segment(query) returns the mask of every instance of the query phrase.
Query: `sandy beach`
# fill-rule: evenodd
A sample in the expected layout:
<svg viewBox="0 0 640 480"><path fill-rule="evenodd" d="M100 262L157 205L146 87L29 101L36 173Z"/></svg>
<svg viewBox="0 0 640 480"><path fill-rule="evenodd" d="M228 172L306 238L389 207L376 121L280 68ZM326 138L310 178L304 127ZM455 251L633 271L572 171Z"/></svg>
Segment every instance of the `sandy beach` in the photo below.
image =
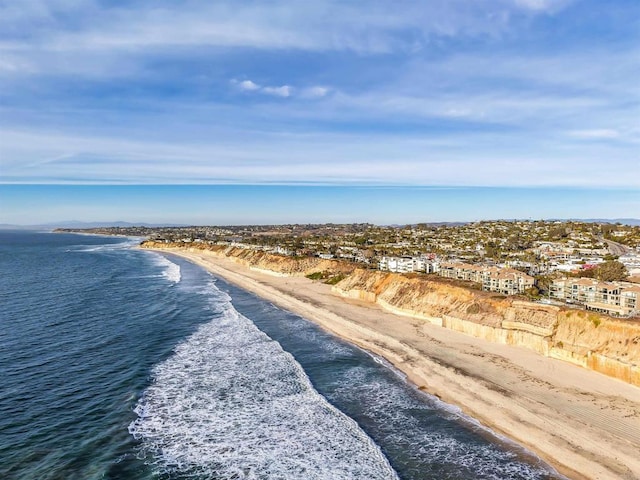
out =
<svg viewBox="0 0 640 480"><path fill-rule="evenodd" d="M168 249L162 251L178 255L205 268L214 274L279 306L318 324L344 339L385 358L405 374L419 388L461 408L463 412L477 419L485 425L527 447L568 477L574 479L640 479L640 388L580 367L539 355L527 349L491 343L418 320L387 313L374 304L345 299L332 293L330 286L301 277L284 277L250 269L209 252Z"/></svg>

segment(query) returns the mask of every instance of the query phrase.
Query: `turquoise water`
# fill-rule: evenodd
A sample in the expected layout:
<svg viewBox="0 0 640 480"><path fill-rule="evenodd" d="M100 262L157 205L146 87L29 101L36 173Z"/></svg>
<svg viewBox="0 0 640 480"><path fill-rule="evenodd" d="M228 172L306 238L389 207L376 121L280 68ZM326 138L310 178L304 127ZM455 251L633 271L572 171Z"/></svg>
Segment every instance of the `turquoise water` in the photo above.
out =
<svg viewBox="0 0 640 480"><path fill-rule="evenodd" d="M131 248L136 240L31 232L0 232L0 371L4 380L0 394L0 478L7 479L430 479L548 479L560 477L530 453L494 435L449 406L416 390L384 361L327 334L309 322L231 286L183 260Z"/></svg>

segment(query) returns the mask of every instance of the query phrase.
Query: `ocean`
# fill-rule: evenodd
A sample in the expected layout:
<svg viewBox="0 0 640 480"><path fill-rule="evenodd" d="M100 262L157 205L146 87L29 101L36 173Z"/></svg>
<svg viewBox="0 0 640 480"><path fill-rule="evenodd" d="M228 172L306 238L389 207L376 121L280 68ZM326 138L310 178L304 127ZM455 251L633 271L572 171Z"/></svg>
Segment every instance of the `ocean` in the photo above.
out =
<svg viewBox="0 0 640 480"><path fill-rule="evenodd" d="M530 452L493 433L456 409L415 388L385 361L328 334L310 322L235 287L180 258L136 249L137 239L20 231L0 231L0 479L52 479L257 479L422 479L554 479L562 477Z"/></svg>

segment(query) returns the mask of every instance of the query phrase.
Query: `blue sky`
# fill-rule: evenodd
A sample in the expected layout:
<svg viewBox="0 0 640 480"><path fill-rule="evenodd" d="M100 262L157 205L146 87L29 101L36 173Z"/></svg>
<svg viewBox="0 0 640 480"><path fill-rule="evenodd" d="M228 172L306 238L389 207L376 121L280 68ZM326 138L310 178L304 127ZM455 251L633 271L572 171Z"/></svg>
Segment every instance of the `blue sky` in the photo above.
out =
<svg viewBox="0 0 640 480"><path fill-rule="evenodd" d="M419 214L408 187L458 187L460 206L449 200L439 206L438 220L500 217L489 192L509 192L514 216L566 216L571 211L583 216L640 216L640 129L640 1L546 0L312 1L156 1L0 0L0 223L18 217L27 223L43 216L43 208L28 210L16 206L19 192L39 196L52 220L108 215L114 220L158 214L137 208L136 192L153 192L153 188L110 189L130 197L129 210L117 210L113 202L97 203L105 189L70 188L75 185L210 185L193 191L213 200L219 191L240 192L252 199L266 221L280 219L261 206L268 190L312 211L328 202L319 192L336 192L327 186L342 186L356 205L365 187L407 187L406 192L394 197L376 189L379 199L405 198L399 223ZM70 185L55 191L70 201L82 190L81 202L95 209L55 210L50 188L14 187L10 184ZM563 195L561 200L536 212L517 200L533 190ZM588 192L607 204L567 206ZM196 217L215 222L217 217L185 211L170 214ZM177 199L186 189L164 188L164 197ZM253 220L238 210L239 223ZM314 191L297 188L314 184Z"/></svg>

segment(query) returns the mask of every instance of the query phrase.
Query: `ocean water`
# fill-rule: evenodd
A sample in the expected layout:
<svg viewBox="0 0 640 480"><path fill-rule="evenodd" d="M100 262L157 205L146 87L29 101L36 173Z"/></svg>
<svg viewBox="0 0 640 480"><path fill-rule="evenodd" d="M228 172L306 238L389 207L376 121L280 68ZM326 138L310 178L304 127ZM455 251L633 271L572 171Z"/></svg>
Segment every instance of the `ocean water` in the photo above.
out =
<svg viewBox="0 0 640 480"><path fill-rule="evenodd" d="M563 478L529 452L487 430L452 407L417 390L383 360L335 338L309 322L222 281L182 259L135 249L136 239L29 232L0 232L0 479L214 479L550 479Z"/></svg>

